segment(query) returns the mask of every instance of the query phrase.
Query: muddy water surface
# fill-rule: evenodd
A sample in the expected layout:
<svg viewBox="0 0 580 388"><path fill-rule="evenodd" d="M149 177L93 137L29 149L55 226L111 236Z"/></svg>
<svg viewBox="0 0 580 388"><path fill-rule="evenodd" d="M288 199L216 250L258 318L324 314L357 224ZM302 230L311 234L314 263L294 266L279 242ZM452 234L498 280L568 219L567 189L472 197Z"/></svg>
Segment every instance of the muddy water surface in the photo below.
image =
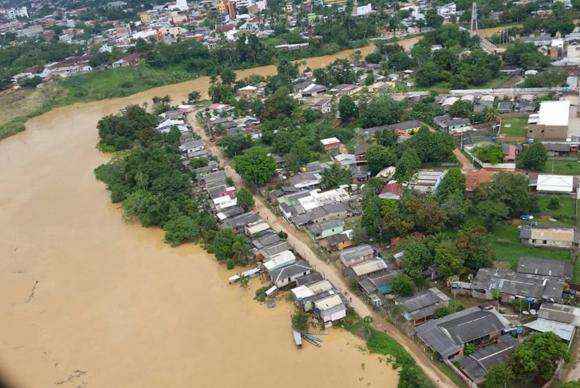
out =
<svg viewBox="0 0 580 388"><path fill-rule="evenodd" d="M161 232L125 223L117 206L111 205L103 185L96 181L91 171L107 158L95 150L97 135L95 128L98 119L130 103L142 103L157 95L169 94L178 102L192 90L207 91L208 78L201 78L195 81L151 90L128 98L96 102L57 109L30 121L25 132L0 142L0 344L0 372L18 387L149 387L341 387L396 387L397 373L377 357L362 352L363 343L344 331L331 330L320 350L307 346L299 352L292 345L289 330L290 308L285 303L271 310L252 301L252 291L226 285L227 273L202 249L191 245L175 249L163 244ZM268 66L240 73L241 78L253 73L271 74L275 67ZM306 61L313 67L327 64L333 56Z"/></svg>

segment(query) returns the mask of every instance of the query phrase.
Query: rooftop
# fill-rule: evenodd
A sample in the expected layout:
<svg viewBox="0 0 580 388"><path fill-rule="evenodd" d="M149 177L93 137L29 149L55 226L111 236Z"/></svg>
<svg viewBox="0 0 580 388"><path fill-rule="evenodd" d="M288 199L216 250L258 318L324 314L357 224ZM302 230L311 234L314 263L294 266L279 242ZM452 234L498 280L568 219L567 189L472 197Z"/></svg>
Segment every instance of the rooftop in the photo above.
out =
<svg viewBox="0 0 580 388"><path fill-rule="evenodd" d="M538 125L553 126L566 126L569 124L570 116L570 101L545 101L540 104Z"/></svg>

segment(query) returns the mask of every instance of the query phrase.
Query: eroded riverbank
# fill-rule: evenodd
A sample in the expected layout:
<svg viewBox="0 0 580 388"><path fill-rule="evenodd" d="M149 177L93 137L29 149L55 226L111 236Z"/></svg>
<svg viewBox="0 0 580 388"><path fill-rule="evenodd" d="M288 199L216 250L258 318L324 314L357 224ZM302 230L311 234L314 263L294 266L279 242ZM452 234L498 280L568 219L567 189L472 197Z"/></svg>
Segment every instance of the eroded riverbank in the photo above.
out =
<svg viewBox="0 0 580 388"><path fill-rule="evenodd" d="M284 304L270 310L254 302L250 291L226 285L227 273L212 257L196 246L171 248L163 243L160 232L125 223L119 210L111 204L103 185L95 181L92 170L107 158L95 149L97 135L95 127L99 118L132 103L142 103L156 96L169 94L179 102L193 89L206 93L210 81L205 77L190 82L158 88L126 98L81 104L57 109L29 121L26 131L0 142L0 255L1 259L0 290L3 296L0 306L0 371L16 385L26 387L53 386L104 386L287 387L315 387L396 386L396 372L377 357L362 352L363 342L344 331L332 330L321 349L306 348L298 352L292 345L289 330L289 308ZM273 65L237 73L239 78L256 72L265 75L275 72ZM330 56L307 60L308 67L322 66L336 58Z"/></svg>

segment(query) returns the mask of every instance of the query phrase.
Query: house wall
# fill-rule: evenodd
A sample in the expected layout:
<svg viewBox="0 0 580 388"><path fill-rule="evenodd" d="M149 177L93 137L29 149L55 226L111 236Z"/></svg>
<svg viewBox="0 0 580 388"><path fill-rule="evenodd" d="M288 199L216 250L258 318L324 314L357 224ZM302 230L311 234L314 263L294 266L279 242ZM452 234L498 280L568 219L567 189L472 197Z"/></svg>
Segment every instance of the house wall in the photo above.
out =
<svg viewBox="0 0 580 388"><path fill-rule="evenodd" d="M541 140L566 140L568 131L568 126L554 126L534 125L530 125L528 131L528 138L536 139Z"/></svg>
<svg viewBox="0 0 580 388"><path fill-rule="evenodd" d="M341 226L330 229L324 230L321 234L319 238L325 238L333 235L338 234L343 232L343 227Z"/></svg>
<svg viewBox="0 0 580 388"><path fill-rule="evenodd" d="M520 241L524 244L533 246L537 247L558 248L563 248L565 249L572 248L573 245L571 241L551 240L529 239L523 239Z"/></svg>

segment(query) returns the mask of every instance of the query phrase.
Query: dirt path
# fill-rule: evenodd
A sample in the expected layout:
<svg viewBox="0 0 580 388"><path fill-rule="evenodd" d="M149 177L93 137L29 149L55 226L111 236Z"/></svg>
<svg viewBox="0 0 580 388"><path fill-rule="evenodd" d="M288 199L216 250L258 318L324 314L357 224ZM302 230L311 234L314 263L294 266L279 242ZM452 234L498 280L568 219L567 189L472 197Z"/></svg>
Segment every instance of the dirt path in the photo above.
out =
<svg viewBox="0 0 580 388"><path fill-rule="evenodd" d="M417 344L403 334L376 312L369 308L363 299L349 291L349 287L346 281L336 268L319 257L309 246L309 237L303 232L272 212L261 196L255 194L255 211L276 231L284 231L288 236L288 241L298 254L308 261L314 269L318 271L348 298L351 306L361 317L372 316L377 329L382 330L388 334L408 351L428 377L440 387L457 387L454 383L433 364ZM227 176L231 178L238 187L244 186L243 178L233 169L230 163L216 143L211 141L203 129L197 124L194 111L189 118L190 122L195 131L205 142L210 152L217 157Z"/></svg>

